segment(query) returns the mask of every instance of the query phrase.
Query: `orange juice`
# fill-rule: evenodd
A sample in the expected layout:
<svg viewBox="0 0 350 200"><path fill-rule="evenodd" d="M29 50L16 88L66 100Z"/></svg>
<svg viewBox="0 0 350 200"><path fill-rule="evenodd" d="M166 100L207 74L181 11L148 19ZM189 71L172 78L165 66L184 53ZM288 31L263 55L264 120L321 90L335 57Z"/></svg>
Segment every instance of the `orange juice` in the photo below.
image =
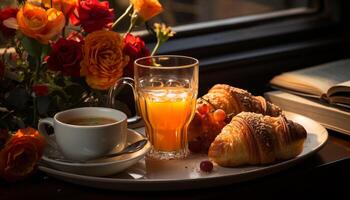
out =
<svg viewBox="0 0 350 200"><path fill-rule="evenodd" d="M195 95L191 89L189 89L178 87L154 87L150 88L144 88L138 92L138 96L139 108L146 125L146 133L152 144L155 151L166 152L187 151L187 127L193 115L195 106Z"/></svg>

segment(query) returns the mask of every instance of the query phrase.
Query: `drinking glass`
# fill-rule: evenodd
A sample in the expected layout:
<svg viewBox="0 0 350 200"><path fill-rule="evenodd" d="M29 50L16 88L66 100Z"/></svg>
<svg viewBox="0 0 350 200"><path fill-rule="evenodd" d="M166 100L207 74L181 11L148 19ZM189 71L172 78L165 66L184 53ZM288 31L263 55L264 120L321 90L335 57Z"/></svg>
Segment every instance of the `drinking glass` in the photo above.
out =
<svg viewBox="0 0 350 200"><path fill-rule="evenodd" d="M198 90L198 60L190 57L175 55L161 55L157 56L145 57L135 60L134 65L134 78L122 78L110 89L109 93L110 105L113 106L116 92L120 86L125 84L129 85L133 88L135 99L137 103L137 113L143 118L145 125L145 131L148 138L152 145L152 148L147 156L152 158L161 159L179 159L184 158L188 155L187 138L187 128L194 114L195 106Z"/></svg>

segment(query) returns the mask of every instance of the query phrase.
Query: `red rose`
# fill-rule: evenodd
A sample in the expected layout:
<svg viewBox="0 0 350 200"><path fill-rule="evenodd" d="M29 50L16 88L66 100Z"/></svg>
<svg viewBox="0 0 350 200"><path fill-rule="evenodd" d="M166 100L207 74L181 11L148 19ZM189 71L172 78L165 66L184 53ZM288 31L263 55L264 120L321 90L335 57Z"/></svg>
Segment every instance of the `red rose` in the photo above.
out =
<svg viewBox="0 0 350 200"><path fill-rule="evenodd" d="M109 2L107 1L100 2L97 0L79 0L78 3L78 7L77 5L76 12L72 15L71 16L71 22L75 25L81 25L85 31L89 33L94 31L103 29L104 28L110 28L114 20L114 14L113 9L109 9Z"/></svg>
<svg viewBox="0 0 350 200"><path fill-rule="evenodd" d="M36 95L37 96L46 96L48 93L48 86L44 84L37 84L32 86L32 90Z"/></svg>
<svg viewBox="0 0 350 200"><path fill-rule="evenodd" d="M17 8L13 8L7 7L9 8L5 8L1 10L0 11L0 30L2 34L6 37L9 37L14 35L16 30L14 29L9 28L4 25L3 22L4 21L10 18L14 18L16 19L17 14L18 10Z"/></svg>
<svg viewBox="0 0 350 200"><path fill-rule="evenodd" d="M50 70L63 72L61 73L66 76L70 76L79 77L80 75L80 62L82 59L82 48L81 43L78 42L73 40L69 40L62 38L60 38L57 42L52 45L52 49L48 56L47 61L48 67Z"/></svg>
<svg viewBox="0 0 350 200"><path fill-rule="evenodd" d="M65 38L68 40L73 40L77 42L83 42L84 38L82 34L78 32L74 31L73 31Z"/></svg>
<svg viewBox="0 0 350 200"><path fill-rule="evenodd" d="M138 58L144 57L150 55L150 51L148 49L145 45L144 41L139 37L135 37L131 34L127 34L125 37L124 42L124 50L123 48L124 53L130 57L130 60L128 64L124 70L125 70L124 73L126 76L133 76L134 68L134 61Z"/></svg>

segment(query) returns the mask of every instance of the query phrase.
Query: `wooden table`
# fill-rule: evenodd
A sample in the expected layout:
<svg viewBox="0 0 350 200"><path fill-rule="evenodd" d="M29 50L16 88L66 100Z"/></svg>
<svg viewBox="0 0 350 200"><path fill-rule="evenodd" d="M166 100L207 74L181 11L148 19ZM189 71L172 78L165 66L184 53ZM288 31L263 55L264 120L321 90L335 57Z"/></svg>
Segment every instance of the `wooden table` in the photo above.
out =
<svg viewBox="0 0 350 200"><path fill-rule="evenodd" d="M258 197L276 197L274 198L293 197L302 198L305 192L312 195L321 196L327 194L335 194L346 193L349 189L349 185L345 183L350 181L350 136L345 136L333 131L329 131L330 135L326 145L316 154L296 166L275 174L266 176L258 179L224 186L204 189L169 192L133 192L105 190L86 187L64 182L48 176L44 173L39 171L32 177L22 182L14 184L0 183L0 199L32 199L37 197L41 197L45 199L69 199L73 198L86 199L139 199L147 197L151 197L155 199L227 199Z"/></svg>

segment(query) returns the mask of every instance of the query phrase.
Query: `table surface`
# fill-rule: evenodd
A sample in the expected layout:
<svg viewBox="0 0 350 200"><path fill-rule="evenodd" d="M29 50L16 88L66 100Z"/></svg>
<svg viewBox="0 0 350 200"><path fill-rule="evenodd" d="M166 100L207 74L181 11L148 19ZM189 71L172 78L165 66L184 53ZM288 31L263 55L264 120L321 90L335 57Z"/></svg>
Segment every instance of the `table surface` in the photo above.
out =
<svg viewBox="0 0 350 200"><path fill-rule="evenodd" d="M329 131L329 138L325 146L316 154L295 166L278 173L253 180L224 186L202 189L188 190L173 192L135 192L117 191L98 189L77 185L62 181L56 179L48 176L44 172L37 171L33 176L26 180L18 183L12 184L0 182L0 199L31 199L35 197L49 197L50 199L78 198L89 199L140 199L146 197L151 197L157 199L203 199L235 197L253 198L256 197L269 197L279 195L285 195L298 197L305 192L321 196L326 193L333 194L338 194L342 192L346 192L348 187L344 182L350 178L350 174L348 170L350 166L350 136L340 134L333 131Z"/></svg>

